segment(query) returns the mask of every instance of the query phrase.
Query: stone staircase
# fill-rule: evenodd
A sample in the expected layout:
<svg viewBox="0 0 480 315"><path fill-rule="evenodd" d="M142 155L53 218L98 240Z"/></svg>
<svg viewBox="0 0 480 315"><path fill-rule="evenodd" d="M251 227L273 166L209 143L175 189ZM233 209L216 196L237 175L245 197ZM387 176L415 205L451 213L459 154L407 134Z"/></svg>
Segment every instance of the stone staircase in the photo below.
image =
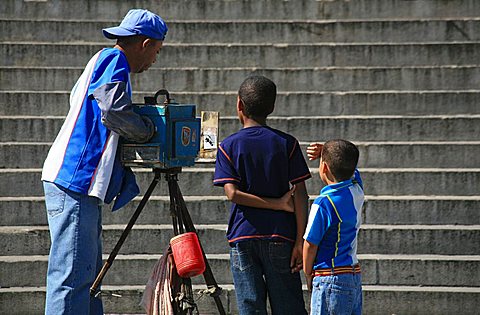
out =
<svg viewBox="0 0 480 315"><path fill-rule="evenodd" d="M0 314L42 314L49 239L40 177L43 160L67 113L69 92L89 58L102 47L114 44L101 36L101 28L116 25L131 7L144 7L158 13L168 21L169 33L155 67L144 74L133 76L134 99L138 101L161 88L167 88L179 103L196 103L199 110L215 110L221 113L221 138L241 128L235 115L236 90L246 76L252 73L267 75L277 83L279 93L275 111L268 124L296 135L304 149L311 142L345 137L358 145L367 198L359 240L359 252L363 270L364 296L364 314L478 314L480 307L480 108L480 2L473 0L354 0L302 0L294 1L266 0L137 0L118 1L108 0L2 0L0 15ZM151 269L172 236L166 182L161 182L128 238L104 281L104 304L106 313L143 313L138 304ZM221 189L212 187L213 164L184 169L179 176L181 188L218 282L224 287L223 302L229 314L237 313L224 233L230 207ZM105 206L104 217L104 253L109 254L139 201L137 199L121 211L112 215ZM309 164L314 177L306 183L311 198L315 197L322 185L318 177L316 162ZM216 314L213 298L197 297L201 314ZM142 169L135 171L143 193L153 177L151 170ZM205 287L198 276L192 280L198 290Z"/></svg>

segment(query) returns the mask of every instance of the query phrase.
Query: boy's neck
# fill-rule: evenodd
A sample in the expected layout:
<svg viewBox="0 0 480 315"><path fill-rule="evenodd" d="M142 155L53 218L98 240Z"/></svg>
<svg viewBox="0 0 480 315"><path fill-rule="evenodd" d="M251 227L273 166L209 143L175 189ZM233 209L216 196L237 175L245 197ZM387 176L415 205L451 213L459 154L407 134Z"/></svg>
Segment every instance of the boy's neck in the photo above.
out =
<svg viewBox="0 0 480 315"><path fill-rule="evenodd" d="M339 183L338 181L334 181L330 180L328 178L324 180L324 182L326 185L330 185Z"/></svg>
<svg viewBox="0 0 480 315"><path fill-rule="evenodd" d="M243 128L253 127L258 126L266 126L266 118L259 119L257 118L251 118L243 116Z"/></svg>
<svg viewBox="0 0 480 315"><path fill-rule="evenodd" d="M337 184L338 182L335 178L331 173L332 172L327 171L326 172L322 174L321 178L325 185L328 185Z"/></svg>

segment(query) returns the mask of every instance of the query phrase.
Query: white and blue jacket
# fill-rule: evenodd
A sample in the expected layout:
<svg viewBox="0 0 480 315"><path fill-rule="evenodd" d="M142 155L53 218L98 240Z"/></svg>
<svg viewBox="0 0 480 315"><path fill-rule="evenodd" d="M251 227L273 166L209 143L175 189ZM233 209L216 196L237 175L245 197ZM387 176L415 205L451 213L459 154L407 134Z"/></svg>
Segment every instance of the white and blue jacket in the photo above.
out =
<svg viewBox="0 0 480 315"><path fill-rule="evenodd" d="M64 123L51 148L45 161L42 174L42 180L54 183L75 192L96 197L109 204L116 196L114 210L124 205L139 193L134 176L130 169L123 167L117 155L118 140L120 136L140 142L146 142L154 133L154 125L132 111L131 100L130 68L123 52L114 48L107 48L100 51L91 58L82 74L71 91L70 100L70 109Z"/></svg>

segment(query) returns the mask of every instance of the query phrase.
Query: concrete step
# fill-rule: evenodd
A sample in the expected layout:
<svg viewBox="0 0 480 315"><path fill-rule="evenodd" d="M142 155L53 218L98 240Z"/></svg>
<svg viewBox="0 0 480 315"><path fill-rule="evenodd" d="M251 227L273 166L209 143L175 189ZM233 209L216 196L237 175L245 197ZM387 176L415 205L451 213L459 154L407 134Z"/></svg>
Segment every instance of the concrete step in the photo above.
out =
<svg viewBox="0 0 480 315"><path fill-rule="evenodd" d="M161 88L165 88L172 91L209 92L223 92L237 89L246 77L253 74L263 75L272 79L277 85L279 91L343 91L394 90L444 90L453 91L460 90L477 89L480 84L480 67L476 65L469 66L399 67L372 67L338 68L334 67L318 68L273 68L269 69L247 68L156 68L149 70L147 74L132 75L132 87L136 89L155 91ZM82 72L84 68L76 67L67 68L39 67L35 68L23 67L0 67L0 84L2 91L63 91L71 89Z"/></svg>
<svg viewBox="0 0 480 315"><path fill-rule="evenodd" d="M367 115L371 116L386 115L398 115L407 116L430 115L434 112L438 115L480 115L480 90L469 90L447 91L443 90L431 91L426 90L420 91L374 91L343 92L337 91L326 92L318 91L282 91L278 91L274 115L279 116L304 116ZM0 91L0 115L31 116L66 116L69 106L69 91L21 91ZM206 110L220 111L221 116L236 116L236 91L212 92L194 92L170 90L170 95L180 103L197 104L197 111ZM137 103L143 103L143 97L154 94L155 90L146 90L134 91L132 99Z"/></svg>
<svg viewBox="0 0 480 315"><path fill-rule="evenodd" d="M360 169L365 186L366 195L412 195L423 196L427 195L452 196L478 196L478 184L480 180L480 168L446 168L442 169L392 168L390 169ZM22 197L43 196L43 189L41 181L41 169L0 169L0 197ZM214 168L204 167L206 168L184 168L179 177L180 189L185 196L191 195L200 196L223 196L223 188L212 186ZM148 169L138 169L135 174L142 193L146 191L153 178L152 170ZM318 176L318 168L309 169L313 176L306 183L309 193L315 195L323 185ZM168 195L167 182L162 180L157 186L154 195Z"/></svg>
<svg viewBox="0 0 480 315"><path fill-rule="evenodd" d="M274 128L279 129L291 134L301 141L305 142L318 141L336 138L344 138L355 142L392 141L431 141L435 142L442 141L462 141L477 140L480 133L480 115L430 116L363 116L299 116L289 117L273 116L268 118L268 125ZM0 137L0 142L52 142L58 133L64 121L64 117L54 116L0 116L0 125L3 131ZM219 125L220 133L220 139L238 131L242 127L237 117L221 117Z"/></svg>
<svg viewBox="0 0 480 315"><path fill-rule="evenodd" d="M362 215L364 224L421 225L480 225L480 197L476 196L375 196L367 195ZM47 225L44 197L0 197L0 226L16 226ZM184 196L187 208L195 224L225 224L228 220L231 203L224 196ZM171 224L171 220L169 208L170 202L168 196L152 196L149 200L138 219L136 224ZM125 224L129 221L140 201L141 197L137 197L120 211L112 213L110 204L104 206L102 223L107 225L118 224ZM315 198L315 194L310 194L310 203Z"/></svg>
<svg viewBox="0 0 480 315"><path fill-rule="evenodd" d="M372 168L388 168L392 166L403 168L452 168L461 166L463 168L474 168L480 165L480 142L476 141L440 142L421 142L357 142L355 143L359 149L360 155L359 167ZM0 144L0 168L41 168L47 155L51 143L13 142L4 142ZM309 142L300 142L301 150L305 153ZM308 165L313 168L318 167L319 162L318 161L308 161ZM426 155L431 158L425 159ZM317 140L322 141L327 138Z"/></svg>
<svg viewBox="0 0 480 315"><path fill-rule="evenodd" d="M477 255L480 244L480 225L373 225L363 224L360 230L358 242L358 254L406 254L410 255L419 254L454 255ZM8 227L0 227L0 256L37 255L47 255L49 250L49 234L47 226L12 226ZM171 223L170 225L135 225L124 243L120 253L125 254L155 254L162 253L173 234ZM228 253L228 246L225 236L226 225L201 225L196 225L200 240L206 253L211 254ZM125 225L103 225L104 252L109 253L117 242Z"/></svg>
<svg viewBox="0 0 480 315"><path fill-rule="evenodd" d="M331 67L379 66L383 67L398 66L470 65L473 60L480 60L480 43L476 42L464 43L451 42L430 44L419 43L399 44L385 44L381 43L363 44L184 44L170 44L166 43L163 47L158 59L158 64L171 67L257 67L261 68L276 67ZM103 44L45 43L31 42L25 43L5 42L0 44L0 56L6 56L0 62L0 66L30 66L57 67L84 66L95 53L105 47Z"/></svg>
<svg viewBox="0 0 480 315"><path fill-rule="evenodd" d="M45 287L14 287L12 288L0 288L0 313L4 314L19 315L35 315L44 314L45 302ZM133 286L122 285L120 286L102 286L102 298L105 314L115 315L124 314L144 314L145 310L140 305L145 285ZM195 301L198 307L200 314L219 314L213 298L207 295L201 294L203 290L207 289L206 285L193 285ZM227 284L223 284L220 296L223 306L227 314L237 314L233 285ZM16 303L20 303L15 307ZM231 310L230 308L236 308Z"/></svg>
<svg viewBox="0 0 480 315"><path fill-rule="evenodd" d="M436 195L459 196L474 196L478 195L478 184L480 181L480 169L476 168L428 169L392 168L390 169L360 169L362 173L362 178L365 184L365 188L366 194L373 195ZM183 173L179 175L179 183L182 191L185 195L189 195L193 190L198 195L210 196L213 195L223 195L223 189L216 187L212 187L213 169L206 168L202 169L190 169L185 168ZM307 188L310 194L314 194L320 190L323 185L318 175L318 168L310 169L313 178L307 181ZM138 172L138 179L141 191L145 191L153 178L150 169L145 173ZM167 192L166 183L160 183L157 191ZM416 183L412 186L410 183Z"/></svg>
<svg viewBox="0 0 480 315"><path fill-rule="evenodd" d="M460 308L462 315L478 315L480 295L480 288L446 286L442 287L396 286L379 286L363 285L363 313L371 315L398 314L414 314L425 315L429 314L444 315L456 314ZM14 288L0 288L0 300L4 303L0 304L0 312L16 315L44 314L45 287L38 288L34 287L24 288L16 287ZM145 286L103 286L102 297L106 314L124 314L128 313L141 314L145 311L139 306ZM222 291L221 299L227 314L238 314L233 285L221 283ZM196 295L198 307L201 314L219 314L211 297ZM310 294L304 285L304 299L307 310L309 310L310 300ZM195 293L205 289L205 285L194 286Z"/></svg>
<svg viewBox="0 0 480 315"><path fill-rule="evenodd" d="M428 225L443 224L447 225L456 224L467 225L471 224L478 225L480 221L478 214L480 207L480 198L476 196L467 197L458 195L458 196L368 196L365 204L363 222L367 224L402 224L406 225L413 224L421 224Z"/></svg>
<svg viewBox="0 0 480 315"><path fill-rule="evenodd" d="M480 305L479 300L479 296L480 292L475 288L464 287L454 288L449 286L443 287L400 286L371 286L367 285L363 287L363 299L364 305L363 310L365 314L421 314L425 315L430 314L455 314L457 310L461 309L462 314L476 314Z"/></svg>
<svg viewBox="0 0 480 315"><path fill-rule="evenodd" d="M480 34L476 31L479 27L480 20L476 18L462 18L374 20L317 20L294 20L290 18L282 20L274 20L270 19L249 20L180 20L166 21L169 29L165 42L172 43L261 43L315 43L324 42L357 43L373 43L380 42L391 43L465 41L480 41ZM32 19L18 19L22 16L0 19L0 38L5 41L74 42L86 42L113 43L103 37L101 30L106 27L118 25L118 21L98 20L104 18L97 14L93 21L67 20L60 18L49 20L44 17ZM122 20L124 14L117 19Z"/></svg>
<svg viewBox="0 0 480 315"><path fill-rule="evenodd" d="M358 255L362 269L362 284L367 285L409 285L432 286L447 286L456 287L461 286L480 287L480 256L454 256L432 255L368 255ZM3 287L40 287L45 285L45 277L47 270L47 262L48 256L1 256L0 261L0 280ZM146 284L153 268L160 256L161 255L118 255L102 283L106 285L142 285ZM229 254L206 255L217 283L233 283L230 268ZM199 285L203 283L203 277L193 277L192 282ZM39 277L32 277L28 270L34 270L38 273ZM108 253L103 257L104 261L108 258ZM303 274L301 280L305 283Z"/></svg>
<svg viewBox="0 0 480 315"><path fill-rule="evenodd" d="M314 19L320 19L397 18L401 17L410 18L445 17L477 17L480 7L475 0L423 1L368 0L354 1L312 1L308 0L279 2L274 0L254 1L193 1L185 0L177 1L169 0L165 1L143 0L140 7L152 10L167 19ZM0 13L0 17L45 18L81 19L121 19L130 8L139 6L138 1L130 0L118 2L110 0L88 1L76 1L68 4L60 0L38 1L27 1L3 0L4 8Z"/></svg>
<svg viewBox="0 0 480 315"><path fill-rule="evenodd" d="M415 224L430 225L443 224L480 225L480 218L477 214L480 208L480 198L476 196L367 196L363 211L363 224L396 224L411 225ZM43 197L1 197L0 202L0 225L5 226L32 225L43 225L47 224ZM223 196L185 196L187 206L194 222L204 224L224 224L228 220L230 204ZM171 220L169 212L169 198L165 196L152 196L137 222L141 224L169 224ZM105 205L103 218L104 224L126 224L138 205L141 197L137 198L119 212L111 213L110 206ZM311 195L310 202L317 196Z"/></svg>
<svg viewBox="0 0 480 315"><path fill-rule="evenodd" d="M31 226L29 227L0 227L1 242L0 256L31 255L47 255L49 251L50 241L48 226ZM158 254L163 252L173 235L172 225L150 225L135 225L129 234L127 239L121 249L120 254ZM225 236L226 225L203 225L197 224L196 229L204 249L208 253L216 254L228 252L228 245ZM104 225L102 234L103 238L103 249L105 253L110 253L119 239L126 225L126 223L121 225ZM8 245L4 244L7 242L11 243Z"/></svg>

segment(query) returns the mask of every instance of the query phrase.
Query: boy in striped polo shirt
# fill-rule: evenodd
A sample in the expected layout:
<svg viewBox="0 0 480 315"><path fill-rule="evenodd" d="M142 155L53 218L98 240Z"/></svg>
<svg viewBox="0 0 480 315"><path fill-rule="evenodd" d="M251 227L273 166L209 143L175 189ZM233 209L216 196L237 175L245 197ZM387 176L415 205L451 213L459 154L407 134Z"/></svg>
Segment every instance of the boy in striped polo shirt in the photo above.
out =
<svg viewBox="0 0 480 315"><path fill-rule="evenodd" d="M320 157L319 176L326 185L320 192L320 196L316 198L311 208L304 237L303 256L303 266L309 288L312 292L311 303L311 314L362 314L362 293L360 268L357 257L357 237L361 221L361 211L364 200L363 185L357 167L359 152L355 145L345 140L330 140L323 145L316 143L307 148L307 154L311 160Z"/></svg>

